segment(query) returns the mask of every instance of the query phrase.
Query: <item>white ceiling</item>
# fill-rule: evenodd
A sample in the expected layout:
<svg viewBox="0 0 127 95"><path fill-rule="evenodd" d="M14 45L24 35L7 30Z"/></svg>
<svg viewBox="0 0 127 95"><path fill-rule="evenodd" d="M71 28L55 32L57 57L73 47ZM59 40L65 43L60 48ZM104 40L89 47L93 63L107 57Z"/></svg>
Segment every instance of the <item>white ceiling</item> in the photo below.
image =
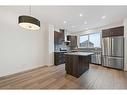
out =
<svg viewBox="0 0 127 95"><path fill-rule="evenodd" d="M56 27L65 28L66 28L73 32L73 31L77 31L83 29L88 29L86 28L92 29L90 28L100 27L109 24L119 21L121 21L125 18L127 17L127 11L126 13L127 7L127 6L32 6L31 8L31 12L32 16L33 16L37 18L42 22L40 23L47 23L55 25ZM29 6L1 6L0 8L0 12L3 11L9 12L13 14L14 16L14 14L18 15L22 15L29 14ZM102 16L106 16L106 18L105 19L101 19ZM84 15L81 18L79 15L80 13ZM85 21L87 21L87 24L84 24ZM64 22L65 21L68 23L64 24Z"/></svg>

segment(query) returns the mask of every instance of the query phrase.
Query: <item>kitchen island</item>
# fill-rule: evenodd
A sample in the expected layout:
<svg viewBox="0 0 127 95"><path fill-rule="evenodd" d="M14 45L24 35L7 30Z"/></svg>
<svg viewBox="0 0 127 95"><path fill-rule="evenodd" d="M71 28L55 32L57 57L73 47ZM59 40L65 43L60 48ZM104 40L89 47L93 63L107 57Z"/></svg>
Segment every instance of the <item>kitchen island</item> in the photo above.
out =
<svg viewBox="0 0 127 95"><path fill-rule="evenodd" d="M65 66L66 73L78 78L79 77L86 71L89 69L89 64L91 61L91 56L93 53L79 52L73 52L69 53L65 53L65 59L66 57Z"/></svg>

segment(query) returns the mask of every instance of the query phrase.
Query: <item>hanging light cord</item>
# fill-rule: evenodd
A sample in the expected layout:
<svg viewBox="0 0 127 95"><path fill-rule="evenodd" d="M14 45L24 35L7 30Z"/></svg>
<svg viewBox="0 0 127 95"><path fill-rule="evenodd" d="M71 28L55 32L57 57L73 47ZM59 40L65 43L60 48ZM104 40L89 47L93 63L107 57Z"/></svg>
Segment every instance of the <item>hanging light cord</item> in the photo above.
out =
<svg viewBox="0 0 127 95"><path fill-rule="evenodd" d="M31 15L31 4L29 7L30 13L30 17Z"/></svg>

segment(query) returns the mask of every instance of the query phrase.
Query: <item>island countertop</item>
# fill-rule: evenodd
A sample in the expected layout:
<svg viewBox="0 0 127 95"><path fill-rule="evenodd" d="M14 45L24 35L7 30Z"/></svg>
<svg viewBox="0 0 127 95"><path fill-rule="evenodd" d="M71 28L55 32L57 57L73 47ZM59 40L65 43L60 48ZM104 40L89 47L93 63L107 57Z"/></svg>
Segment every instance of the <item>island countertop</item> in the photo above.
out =
<svg viewBox="0 0 127 95"><path fill-rule="evenodd" d="M82 56L86 56L94 54L95 53L91 53L87 52L89 53L85 52L72 52L68 53L65 53L65 55L75 55Z"/></svg>

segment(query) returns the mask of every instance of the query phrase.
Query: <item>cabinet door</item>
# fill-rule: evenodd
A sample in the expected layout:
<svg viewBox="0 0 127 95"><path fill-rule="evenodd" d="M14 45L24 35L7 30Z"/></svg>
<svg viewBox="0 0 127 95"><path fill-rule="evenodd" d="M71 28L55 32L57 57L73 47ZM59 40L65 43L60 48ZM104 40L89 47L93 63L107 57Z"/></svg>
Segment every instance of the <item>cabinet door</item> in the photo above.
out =
<svg viewBox="0 0 127 95"><path fill-rule="evenodd" d="M73 55L75 56L71 55L66 55L66 60L65 67L67 74L73 75L73 76L77 77L78 75L78 69L77 65L78 61L78 56Z"/></svg>
<svg viewBox="0 0 127 95"><path fill-rule="evenodd" d="M64 32L60 32L59 35L59 41L61 44L64 40Z"/></svg>
<svg viewBox="0 0 127 95"><path fill-rule="evenodd" d="M58 44L58 32L55 31L54 34L54 44Z"/></svg>
<svg viewBox="0 0 127 95"><path fill-rule="evenodd" d="M67 35L67 40L70 41L71 37L70 35Z"/></svg>
<svg viewBox="0 0 127 95"><path fill-rule="evenodd" d="M124 27L122 26L118 27L108 29L102 30L102 36L103 38L106 37L119 36L123 36L124 34Z"/></svg>
<svg viewBox="0 0 127 95"><path fill-rule="evenodd" d="M75 39L74 42L74 46L77 46L77 36L75 36L74 39Z"/></svg>
<svg viewBox="0 0 127 95"><path fill-rule="evenodd" d="M102 38L106 37L110 37L111 36L111 32L110 29L105 29L107 30L102 30Z"/></svg>
<svg viewBox="0 0 127 95"><path fill-rule="evenodd" d="M73 36L71 36L70 39L70 46L73 46L74 42Z"/></svg>
<svg viewBox="0 0 127 95"><path fill-rule="evenodd" d="M56 52L54 52L54 64L57 65L64 64L65 60L65 58L64 53Z"/></svg>
<svg viewBox="0 0 127 95"><path fill-rule="evenodd" d="M67 73L68 74L72 74L72 57L71 57L67 55L65 55L66 61L65 65L65 69Z"/></svg>
<svg viewBox="0 0 127 95"><path fill-rule="evenodd" d="M86 57L82 56L79 56L78 63L77 62L78 70L78 74L80 75L84 73L85 71L89 69L89 65L91 62L91 55L89 56L84 56Z"/></svg>
<svg viewBox="0 0 127 95"><path fill-rule="evenodd" d="M124 27L122 26L120 27L112 28L111 31L111 36L123 36L124 34Z"/></svg>
<svg viewBox="0 0 127 95"><path fill-rule="evenodd" d="M64 42L64 32L56 32L55 30L54 35L54 44L60 44Z"/></svg>
<svg viewBox="0 0 127 95"><path fill-rule="evenodd" d="M67 38L68 41L70 41L69 46L77 46L77 36L72 36L68 35Z"/></svg>

